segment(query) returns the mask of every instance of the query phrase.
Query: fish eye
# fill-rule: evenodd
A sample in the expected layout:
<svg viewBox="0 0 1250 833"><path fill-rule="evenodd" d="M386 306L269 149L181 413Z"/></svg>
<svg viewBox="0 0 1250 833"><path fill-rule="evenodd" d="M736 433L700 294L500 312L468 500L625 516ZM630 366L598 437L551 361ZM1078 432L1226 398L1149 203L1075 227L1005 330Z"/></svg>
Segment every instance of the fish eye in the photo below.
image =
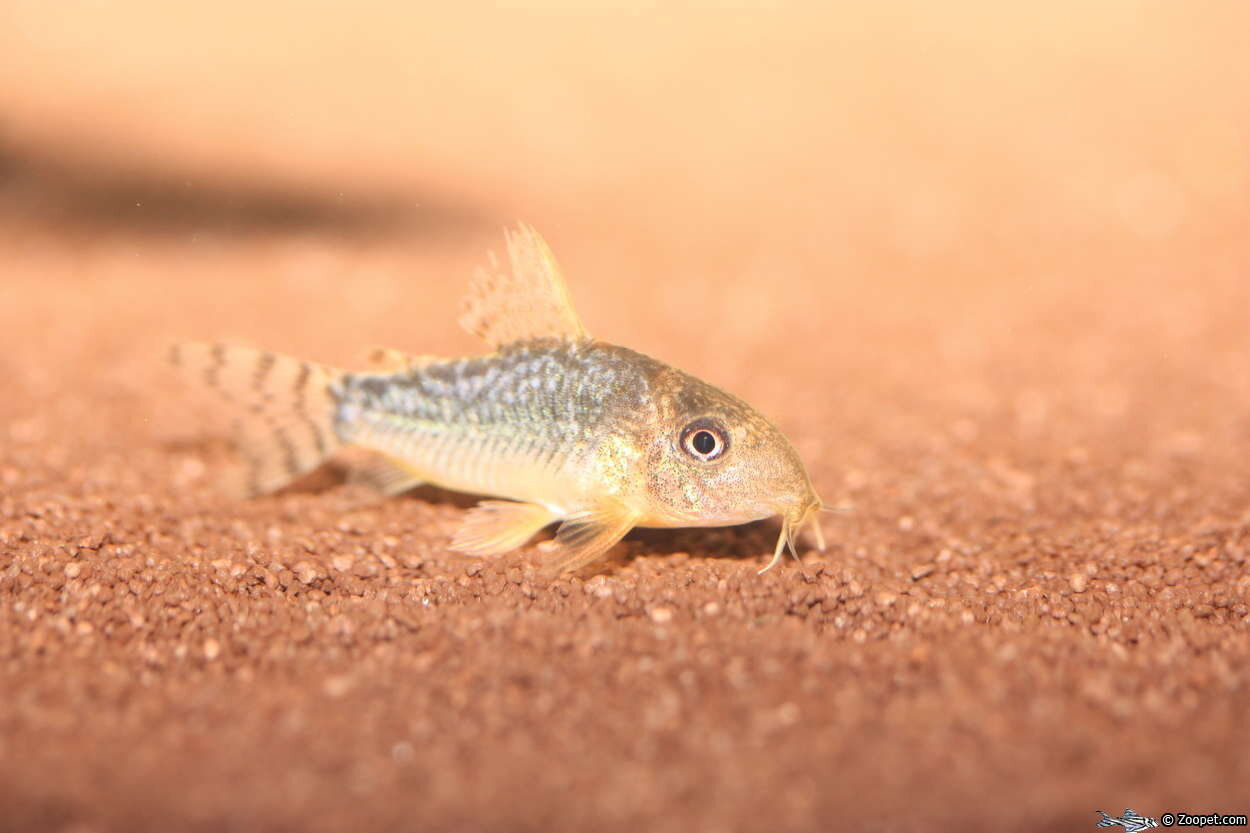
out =
<svg viewBox="0 0 1250 833"><path fill-rule="evenodd" d="M729 436L723 425L714 419L705 417L693 421L687 424L681 434L681 447L688 454L698 460L706 462L714 460L722 456L728 448Z"/></svg>

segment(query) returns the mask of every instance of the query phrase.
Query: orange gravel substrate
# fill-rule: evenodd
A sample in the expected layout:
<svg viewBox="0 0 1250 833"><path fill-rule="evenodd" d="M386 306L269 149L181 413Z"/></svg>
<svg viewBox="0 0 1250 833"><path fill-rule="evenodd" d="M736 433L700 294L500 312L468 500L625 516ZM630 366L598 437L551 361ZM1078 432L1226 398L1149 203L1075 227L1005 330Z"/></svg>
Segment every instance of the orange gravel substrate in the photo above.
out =
<svg viewBox="0 0 1250 833"><path fill-rule="evenodd" d="M456 300L473 264L499 242L496 220L413 238L292 229L245 235L45 227L8 219L0 236L4 292L0 323L0 831L119 833L186 831L727 831L731 830L1070 831L1093 829L1096 811L1250 811L1250 377L1245 240L1216 221L1151 239L1116 230L1069 247L1061 227L984 265L975 252L921 264L865 239L863 261L845 269L844 250L775 252L769 270L697 267L707 248L678 259L670 240L625 250L608 223L595 238L553 233L588 325L600 336L650 352L739 393L775 417L805 457L825 501L854 508L823 520L830 547L758 577L777 527L634 532L604 571L542 583L535 572L539 543L503 560L471 561L446 549L466 500L430 491L373 503L333 467L281 495L236 504L212 489L224 447L172 388L158 359L172 340L230 338L344 365L377 342L420 353L476 349L455 327Z"/></svg>

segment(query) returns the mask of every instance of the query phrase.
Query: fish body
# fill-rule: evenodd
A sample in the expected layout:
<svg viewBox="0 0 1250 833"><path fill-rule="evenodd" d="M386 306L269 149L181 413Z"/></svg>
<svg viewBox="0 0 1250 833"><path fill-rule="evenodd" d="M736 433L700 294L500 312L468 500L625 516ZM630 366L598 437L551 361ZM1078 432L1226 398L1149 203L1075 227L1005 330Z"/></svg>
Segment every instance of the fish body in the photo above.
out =
<svg viewBox="0 0 1250 833"><path fill-rule="evenodd" d="M592 343L551 339L522 342L487 356L440 361L392 374L346 374L335 391L338 403L335 427L343 441L364 444L404 461L421 479L451 489L535 503L547 507L556 516L565 516L597 494L614 493L621 484L599 452L620 439L631 443L638 433L635 417L649 410L648 392L659 363L628 350Z"/></svg>
<svg viewBox="0 0 1250 833"><path fill-rule="evenodd" d="M388 372L346 372L246 348L187 344L175 352L179 363L198 370L209 385L242 405L252 418L240 422L235 432L249 467L245 491L256 493L275 489L312 467L341 445L364 446L384 458L382 491L397 492L424 482L491 497L469 511L452 548L480 556L514 550L545 525L560 521L551 571L575 569L600 557L632 527L720 526L782 515L783 527L771 565L821 505L796 451L772 423L740 399L693 376L633 350L590 338L577 318L549 250L533 231L525 227L509 235L512 272L479 272L462 321L497 348L488 355L451 359L398 357L399 368Z"/></svg>

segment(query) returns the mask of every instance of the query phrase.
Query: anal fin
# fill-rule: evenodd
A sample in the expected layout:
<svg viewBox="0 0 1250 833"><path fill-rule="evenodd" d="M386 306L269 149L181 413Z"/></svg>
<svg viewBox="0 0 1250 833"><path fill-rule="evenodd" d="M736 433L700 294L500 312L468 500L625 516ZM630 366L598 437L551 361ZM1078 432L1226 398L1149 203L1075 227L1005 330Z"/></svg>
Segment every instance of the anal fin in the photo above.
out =
<svg viewBox="0 0 1250 833"><path fill-rule="evenodd" d="M498 500L484 500L469 511L456 534L451 549L468 555L482 556L502 554L522 545L541 529L557 519L549 509L537 504Z"/></svg>
<svg viewBox="0 0 1250 833"><path fill-rule="evenodd" d="M396 458L378 453L372 455L364 462L352 468L349 477L349 482L367 486L377 492L383 497L395 496L424 483L425 479L421 473Z"/></svg>

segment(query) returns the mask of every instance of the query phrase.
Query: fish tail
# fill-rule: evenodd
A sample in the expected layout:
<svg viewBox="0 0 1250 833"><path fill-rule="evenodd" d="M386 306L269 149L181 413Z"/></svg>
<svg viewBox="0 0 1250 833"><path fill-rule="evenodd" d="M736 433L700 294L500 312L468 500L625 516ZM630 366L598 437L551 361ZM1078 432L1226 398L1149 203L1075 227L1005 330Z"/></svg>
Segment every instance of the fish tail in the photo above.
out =
<svg viewBox="0 0 1250 833"><path fill-rule="evenodd" d="M277 490L319 465L344 443L335 426L338 403L337 383L344 373L321 365L257 349L219 344L185 344L172 347L170 358L187 376L202 384L233 411L232 433L243 464L240 471L225 484L233 492L251 496Z"/></svg>

